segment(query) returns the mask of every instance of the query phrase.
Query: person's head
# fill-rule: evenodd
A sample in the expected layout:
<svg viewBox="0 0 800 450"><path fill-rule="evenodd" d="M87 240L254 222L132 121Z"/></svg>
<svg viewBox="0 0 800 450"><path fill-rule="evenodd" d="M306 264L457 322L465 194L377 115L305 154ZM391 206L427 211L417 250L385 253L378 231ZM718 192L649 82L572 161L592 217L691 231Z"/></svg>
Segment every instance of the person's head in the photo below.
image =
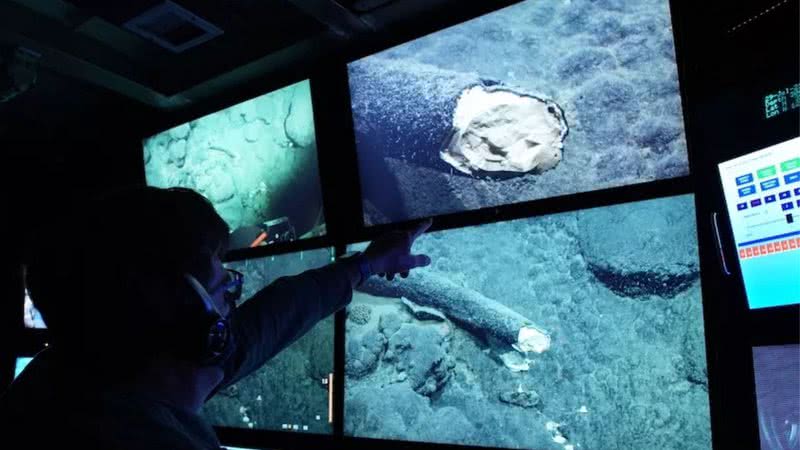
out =
<svg viewBox="0 0 800 450"><path fill-rule="evenodd" d="M194 277L208 293L221 313L226 314L228 309L220 286L227 280L221 261L227 245L228 227L205 198L191 190L138 187L119 191L85 205L75 216L60 220L38 237L41 243L31 256L27 269L27 281L32 300L41 313L51 333L53 346L62 353L92 365L125 375L145 366L156 359L166 357L192 361L202 355L207 327L204 304L189 279Z"/></svg>

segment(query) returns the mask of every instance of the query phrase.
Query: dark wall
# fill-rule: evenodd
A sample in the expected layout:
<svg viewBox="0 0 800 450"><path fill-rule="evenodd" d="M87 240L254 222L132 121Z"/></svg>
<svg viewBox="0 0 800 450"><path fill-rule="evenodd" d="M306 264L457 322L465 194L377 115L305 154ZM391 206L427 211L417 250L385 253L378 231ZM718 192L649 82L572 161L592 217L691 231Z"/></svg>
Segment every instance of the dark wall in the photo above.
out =
<svg viewBox="0 0 800 450"><path fill-rule="evenodd" d="M0 264L0 328L10 335L0 339L0 390L8 383L13 375L13 353L21 341L23 295L20 268L25 242L47 240L56 250L60 242L71 238L48 226L56 218L68 213L71 206L84 201L89 196L120 185L143 182L140 142L141 128L152 114L144 107L110 92L47 72L41 72L34 88L7 102L0 104L0 190L2 197L2 216Z"/></svg>

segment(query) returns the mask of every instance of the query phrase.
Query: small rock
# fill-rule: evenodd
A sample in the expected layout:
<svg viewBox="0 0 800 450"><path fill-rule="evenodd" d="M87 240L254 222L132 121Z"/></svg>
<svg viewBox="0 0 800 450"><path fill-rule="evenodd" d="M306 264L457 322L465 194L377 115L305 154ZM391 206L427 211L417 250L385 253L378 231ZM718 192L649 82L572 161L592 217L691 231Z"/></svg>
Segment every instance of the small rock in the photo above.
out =
<svg viewBox="0 0 800 450"><path fill-rule="evenodd" d="M425 320L446 321L446 318L444 314L434 308L430 307L420 306L416 304L404 297L401 297L401 301L407 308L411 314L419 320Z"/></svg>
<svg viewBox="0 0 800 450"><path fill-rule="evenodd" d="M525 408L532 408L539 404L539 394L532 390L526 391L516 390L518 391L507 392L501 393L499 397L502 402Z"/></svg>
<svg viewBox="0 0 800 450"><path fill-rule="evenodd" d="M219 394L225 397L237 397L239 393L239 390L236 384L233 384L225 388L220 391L219 390Z"/></svg>
<svg viewBox="0 0 800 450"><path fill-rule="evenodd" d="M396 361L396 368L409 374L407 376L413 390L422 395L429 396L441 389L450 379L454 364L447 352L449 347L448 342L437 327L411 324L402 324L400 329L388 340L387 353L392 352L391 361ZM388 360L384 356L384 361Z"/></svg>
<svg viewBox="0 0 800 450"><path fill-rule="evenodd" d="M405 321L397 314L393 313L389 313L380 317L379 324L379 329L381 333L388 337L392 335L399 330L401 326Z"/></svg>
<svg viewBox="0 0 800 450"><path fill-rule="evenodd" d="M179 140L171 141L168 148L169 161L174 163L179 168L184 166L185 161L187 154L187 142L184 138Z"/></svg>
<svg viewBox="0 0 800 450"><path fill-rule="evenodd" d="M516 351L506 352L507 353L500 354L500 358L504 365L508 368L513 372L522 372L527 371L531 368L529 362Z"/></svg>
<svg viewBox="0 0 800 450"><path fill-rule="evenodd" d="M357 304L349 307L347 311L347 316L350 321L356 324L360 325L364 325L370 321L371 317L371 309L369 306L361 304Z"/></svg>
<svg viewBox="0 0 800 450"><path fill-rule="evenodd" d="M356 333L348 336L346 347L346 360L345 369L347 376L355 379L360 378L370 373L375 369L380 358L385 348L386 338L376 330L372 329L362 333Z"/></svg>

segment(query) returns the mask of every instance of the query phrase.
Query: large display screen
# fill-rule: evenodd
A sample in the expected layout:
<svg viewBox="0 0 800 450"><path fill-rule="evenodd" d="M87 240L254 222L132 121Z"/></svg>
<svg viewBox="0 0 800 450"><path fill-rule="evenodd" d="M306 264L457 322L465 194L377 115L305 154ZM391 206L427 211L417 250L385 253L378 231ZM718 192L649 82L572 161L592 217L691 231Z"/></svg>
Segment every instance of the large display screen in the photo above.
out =
<svg viewBox="0 0 800 450"><path fill-rule="evenodd" d="M348 67L365 221L369 225L450 213L687 175L689 171L669 4L667 0L600 1L588 0L529 0L350 63Z"/></svg>
<svg viewBox="0 0 800 450"><path fill-rule="evenodd" d="M333 345L334 327L333 316L323 320L306 334L265 364L262 368L244 379L217 393L204 407L204 414L213 425L253 429L261 429L322 434L331 434L329 380L333 370ZM244 273L243 299L248 299L258 291L280 277L293 275L332 263L333 249L314 250L230 263L226 266Z"/></svg>
<svg viewBox="0 0 800 450"><path fill-rule="evenodd" d="M751 308L762 308L800 303L800 138L795 138L719 164L719 169L748 302Z"/></svg>
<svg viewBox="0 0 800 450"><path fill-rule="evenodd" d="M708 387L694 201L692 195L686 195L425 234L416 241L414 252L430 255L432 266L413 271L408 278L389 281L375 277L357 289L347 313L346 330L345 433L351 436L497 447L565 450L633 448L710 450L711 446Z"/></svg>
<svg viewBox="0 0 800 450"><path fill-rule="evenodd" d="M778 346L753 347L755 382L760 435L761 450L800 450L800 345L780 345Z"/></svg>
<svg viewBox="0 0 800 450"><path fill-rule="evenodd" d="M196 190L208 198L232 230L232 248L239 248L322 235L325 231L310 85L309 81L303 81L192 121L150 137L143 142L146 181L148 185L159 187L186 187Z"/></svg>
<svg viewBox="0 0 800 450"><path fill-rule="evenodd" d="M26 328L42 329L47 328L45 323L41 314L35 306L30 296L28 289L26 288L24 292L24 305L23 310L24 324Z"/></svg>
<svg viewBox="0 0 800 450"><path fill-rule="evenodd" d="M14 379L18 378L23 371L32 360L32 357L17 357L15 364L15 372Z"/></svg>

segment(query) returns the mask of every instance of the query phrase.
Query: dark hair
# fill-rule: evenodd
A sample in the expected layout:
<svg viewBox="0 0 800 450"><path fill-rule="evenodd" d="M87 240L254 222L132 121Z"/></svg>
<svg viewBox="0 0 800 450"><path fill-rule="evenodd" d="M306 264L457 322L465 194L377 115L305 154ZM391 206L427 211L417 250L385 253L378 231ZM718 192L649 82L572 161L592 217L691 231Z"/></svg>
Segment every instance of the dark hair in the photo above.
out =
<svg viewBox="0 0 800 450"><path fill-rule="evenodd" d="M202 306L183 276L188 272L206 285L211 275L211 257L216 251L221 258L226 248L229 229L208 200L192 190L136 187L118 191L85 205L75 215L50 228L41 237L45 245L38 245L28 263L26 279L31 298L43 316L52 336L53 347L64 353L94 365L124 370L134 370L156 357L165 354L181 356L186 347L202 341L202 336L195 336L196 323L202 315Z"/></svg>

